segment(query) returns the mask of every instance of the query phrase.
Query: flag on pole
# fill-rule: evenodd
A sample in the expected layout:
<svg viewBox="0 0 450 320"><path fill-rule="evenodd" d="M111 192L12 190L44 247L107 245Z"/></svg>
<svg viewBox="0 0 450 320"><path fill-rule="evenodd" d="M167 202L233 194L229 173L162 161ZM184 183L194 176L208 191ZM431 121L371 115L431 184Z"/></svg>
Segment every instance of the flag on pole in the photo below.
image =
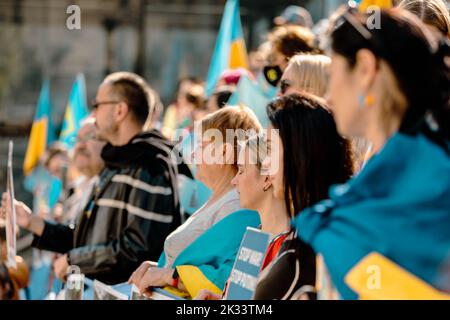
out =
<svg viewBox="0 0 450 320"><path fill-rule="evenodd" d="M40 94L35 115L33 122L25 157L23 168L25 175L28 175L36 165L48 146L55 140L55 136L51 116L51 108L50 87L49 80L46 80L43 85Z"/></svg>
<svg viewBox="0 0 450 320"><path fill-rule="evenodd" d="M83 74L79 74L76 79L74 83L70 94L68 103L66 109L62 127L60 135L59 140L63 143L70 149L74 147L76 136L81 124L81 121L89 114L87 106L85 84L85 80Z"/></svg>
<svg viewBox="0 0 450 320"><path fill-rule="evenodd" d="M239 0L228 0L225 6L224 13L222 19L218 36L216 42L207 77L206 86L207 97L211 95L223 71L228 68L244 68L248 69L248 58L241 24L239 6Z"/></svg>

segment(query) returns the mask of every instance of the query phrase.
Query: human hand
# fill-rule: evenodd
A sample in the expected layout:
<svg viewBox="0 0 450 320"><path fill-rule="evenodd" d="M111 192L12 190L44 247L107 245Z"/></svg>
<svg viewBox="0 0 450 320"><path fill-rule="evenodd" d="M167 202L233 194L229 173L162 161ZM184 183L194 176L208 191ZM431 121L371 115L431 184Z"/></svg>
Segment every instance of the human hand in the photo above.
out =
<svg viewBox="0 0 450 320"><path fill-rule="evenodd" d="M165 268L149 267L142 277L138 283L135 283L141 294L145 293L149 287L163 287L172 283L173 269Z"/></svg>
<svg viewBox="0 0 450 320"><path fill-rule="evenodd" d="M157 263L152 261L145 261L132 273L128 281L129 284L135 284L137 287L137 285L141 280L144 275L150 267L157 267Z"/></svg>
<svg viewBox="0 0 450 320"><path fill-rule="evenodd" d="M21 227L27 229L29 228L31 221L31 209L27 207L24 203L14 200L14 202L16 213L16 223ZM2 194L2 198L0 210L0 217L5 218L7 213L11 208L9 195L6 191Z"/></svg>
<svg viewBox="0 0 450 320"><path fill-rule="evenodd" d="M56 259L53 264L53 267L56 277L64 281L66 277L67 273L67 270L69 266L67 256L67 254L64 254Z"/></svg>

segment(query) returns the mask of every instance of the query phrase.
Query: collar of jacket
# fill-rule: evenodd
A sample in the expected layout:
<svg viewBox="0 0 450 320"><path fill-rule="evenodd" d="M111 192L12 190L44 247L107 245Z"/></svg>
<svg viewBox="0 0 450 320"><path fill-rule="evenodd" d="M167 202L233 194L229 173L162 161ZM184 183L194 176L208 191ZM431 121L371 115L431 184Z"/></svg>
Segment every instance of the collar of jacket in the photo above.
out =
<svg viewBox="0 0 450 320"><path fill-rule="evenodd" d="M161 167L171 166L175 163L171 160L172 152L178 165L178 173L182 174L192 179L193 176L189 168L182 158L179 152L175 149L175 145L167 139L158 131L153 129L139 134L132 138L128 144L121 146L114 146L109 143L103 148L101 155L107 167L120 169L134 167L144 167L150 170L157 170Z"/></svg>

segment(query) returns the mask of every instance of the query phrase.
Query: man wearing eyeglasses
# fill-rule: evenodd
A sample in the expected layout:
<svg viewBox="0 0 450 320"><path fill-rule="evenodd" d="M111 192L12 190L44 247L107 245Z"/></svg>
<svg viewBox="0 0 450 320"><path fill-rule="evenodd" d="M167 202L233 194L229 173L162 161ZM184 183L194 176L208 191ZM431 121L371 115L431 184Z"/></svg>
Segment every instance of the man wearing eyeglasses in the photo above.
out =
<svg viewBox="0 0 450 320"><path fill-rule="evenodd" d="M62 222L71 225L75 224L77 216L84 208L88 202L91 193L95 184L98 183L99 175L104 167L104 162L101 156L101 152L106 143L97 139L96 135L95 118L89 117L82 122L82 123L77 135L72 160L72 164L82 175L73 182L73 193L69 195L64 202L63 217Z"/></svg>
<svg viewBox="0 0 450 320"><path fill-rule="evenodd" d="M173 145L156 130L145 131L147 120L151 118L153 107L158 101L157 95L141 77L131 73L121 72L109 75L100 86L94 103L92 115L95 120L96 138L107 142L101 153L105 166L85 208L78 218L74 229L61 225L57 228L46 222L34 231L36 238L34 244L40 248L64 253L54 264L55 274L61 278L65 277L69 265L77 266L88 278L97 279L110 285L126 281L134 270L145 260L157 261L162 251L165 238L180 225L181 219L176 177L178 173L192 177L188 167L183 163L176 165L172 158ZM5 199L1 209L8 207Z"/></svg>

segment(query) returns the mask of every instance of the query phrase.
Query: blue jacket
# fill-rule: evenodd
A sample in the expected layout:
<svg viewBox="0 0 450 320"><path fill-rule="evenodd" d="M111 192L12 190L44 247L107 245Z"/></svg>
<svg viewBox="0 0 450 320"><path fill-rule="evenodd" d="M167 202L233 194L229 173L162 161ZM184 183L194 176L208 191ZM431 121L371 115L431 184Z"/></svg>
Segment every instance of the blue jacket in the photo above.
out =
<svg viewBox="0 0 450 320"><path fill-rule="evenodd" d="M317 252L322 254L335 286L344 299L354 299L358 297L357 293L351 290L345 280L346 275L359 261L372 252L379 253L418 278L436 288L444 286L439 277L445 262L450 261L450 161L448 140L445 146L439 146L422 133L413 136L397 133L387 143L381 151L370 160L360 174L346 184L335 186L330 189L330 199L321 202L299 214L293 222L299 233L299 237L312 246Z"/></svg>

